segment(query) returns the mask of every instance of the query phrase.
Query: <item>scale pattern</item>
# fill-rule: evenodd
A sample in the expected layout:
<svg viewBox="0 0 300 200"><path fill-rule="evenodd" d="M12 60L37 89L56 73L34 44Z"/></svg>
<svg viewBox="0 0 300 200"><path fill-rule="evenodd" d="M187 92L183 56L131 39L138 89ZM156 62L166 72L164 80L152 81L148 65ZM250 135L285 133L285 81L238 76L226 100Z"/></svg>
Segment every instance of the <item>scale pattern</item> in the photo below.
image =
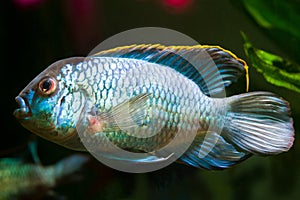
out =
<svg viewBox="0 0 300 200"><path fill-rule="evenodd" d="M112 142L121 148L136 151L144 151L148 152L153 151L169 143L174 137L178 131L184 131L185 137L208 129L209 125L214 118L214 113L221 113L213 104L215 103L212 99L204 95L195 83L176 71L168 67L135 59L104 57L92 57L76 65L66 65L62 70L59 80L66 80L60 83L70 85L71 91L74 99L79 99L73 95L80 95L80 91L86 95L80 100L90 101L94 108L96 108L98 113L104 113L109 112L115 106L138 95L145 94L150 94L142 120L137 122L138 126L124 130L117 130L113 131L109 129L93 136L90 142L94 142L96 146L102 143L105 135ZM69 104L74 107L73 111L78 114L85 103L81 101L73 102L70 100ZM81 114L82 118L87 116Z"/></svg>

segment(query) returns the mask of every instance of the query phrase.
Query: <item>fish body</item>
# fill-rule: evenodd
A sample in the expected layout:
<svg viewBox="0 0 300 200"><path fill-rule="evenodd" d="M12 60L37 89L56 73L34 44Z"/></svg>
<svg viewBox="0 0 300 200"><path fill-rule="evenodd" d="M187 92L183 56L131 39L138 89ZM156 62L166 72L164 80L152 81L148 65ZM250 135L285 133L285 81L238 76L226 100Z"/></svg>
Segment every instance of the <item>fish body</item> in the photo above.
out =
<svg viewBox="0 0 300 200"><path fill-rule="evenodd" d="M96 148L100 145L104 151L107 144L107 140L120 148L135 152L155 152L173 141L177 134L182 133L176 139L176 144L179 148L186 143L190 144L180 159L190 165L210 169L227 168L243 160L253 154L265 155L276 154L289 150L293 143L294 131L290 114L288 103L274 94L266 92L256 92L221 98L217 96L224 92L224 88L234 82L247 69L246 63L227 50L214 46L172 46L168 47L159 45L133 45L100 52L93 56L85 58L75 57L62 60L51 65L31 82L19 95L16 99L20 106L14 113L23 126L44 138L69 148L82 151L86 150L78 133L79 129L93 138L87 142ZM198 154L205 149L209 149L203 157ZM105 156L109 157L109 150Z"/></svg>
<svg viewBox="0 0 300 200"><path fill-rule="evenodd" d="M77 171L87 162L88 158L87 156L78 155L74 155L64 159L60 161L54 165L47 166L43 166L39 164L27 163L22 162L20 159L14 158L2 158L0 161L0 199L36 199L40 199L46 195L53 187L57 186L58 182L64 178L72 174Z"/></svg>

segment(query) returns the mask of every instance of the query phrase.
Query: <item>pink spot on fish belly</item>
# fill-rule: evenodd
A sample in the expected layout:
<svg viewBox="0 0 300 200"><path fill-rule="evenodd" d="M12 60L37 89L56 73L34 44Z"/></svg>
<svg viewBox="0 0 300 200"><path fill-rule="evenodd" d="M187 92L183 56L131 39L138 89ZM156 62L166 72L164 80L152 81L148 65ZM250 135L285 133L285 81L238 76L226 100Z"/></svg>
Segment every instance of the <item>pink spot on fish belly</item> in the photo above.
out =
<svg viewBox="0 0 300 200"><path fill-rule="evenodd" d="M104 127L104 122L100 117L96 116L88 116L87 119L89 124L88 131L93 134L100 132L102 132Z"/></svg>

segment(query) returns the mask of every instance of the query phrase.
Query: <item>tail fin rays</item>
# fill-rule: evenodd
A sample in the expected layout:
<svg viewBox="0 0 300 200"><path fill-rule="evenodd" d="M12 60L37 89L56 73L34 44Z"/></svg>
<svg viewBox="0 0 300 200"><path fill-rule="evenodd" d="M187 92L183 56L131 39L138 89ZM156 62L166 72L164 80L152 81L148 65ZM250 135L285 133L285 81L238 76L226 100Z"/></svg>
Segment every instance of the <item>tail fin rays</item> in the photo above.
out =
<svg viewBox="0 0 300 200"><path fill-rule="evenodd" d="M253 92L230 97L229 98L229 108L227 118L227 123L225 126L225 132L224 137L242 149L253 154L266 155L278 154L289 150L293 144L294 138L293 120L290 116L290 111L288 103L274 94L267 92Z"/></svg>

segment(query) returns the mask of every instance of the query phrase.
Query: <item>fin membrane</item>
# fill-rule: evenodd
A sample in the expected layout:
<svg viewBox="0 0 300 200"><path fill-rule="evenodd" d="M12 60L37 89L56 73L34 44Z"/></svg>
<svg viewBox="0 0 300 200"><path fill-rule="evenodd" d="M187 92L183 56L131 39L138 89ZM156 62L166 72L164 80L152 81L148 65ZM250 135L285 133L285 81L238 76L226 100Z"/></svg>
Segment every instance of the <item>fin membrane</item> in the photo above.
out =
<svg viewBox="0 0 300 200"><path fill-rule="evenodd" d="M242 75L246 70L246 74L248 77L247 67L246 63L230 52L218 46L206 46L202 45L190 46L165 46L157 44L155 45L147 45L144 44L140 45L135 45L120 47L100 52L92 56L114 57L138 59L171 67L195 82L199 86L203 93L209 96L215 96L224 91L224 86L228 86L233 82L237 81L238 77ZM247 87L248 89L248 82Z"/></svg>
<svg viewBox="0 0 300 200"><path fill-rule="evenodd" d="M230 144L220 135L214 132L208 132L208 133L198 134L195 138L194 142L192 144L189 148L185 153L185 154L180 157L180 160L189 165L196 167L208 169L212 170L213 169L223 169L228 168L242 161L251 155L243 152L239 152L234 146ZM207 138L207 134L209 135Z"/></svg>
<svg viewBox="0 0 300 200"><path fill-rule="evenodd" d="M90 161L90 157L88 155L82 154L75 154L62 159L54 165L55 174L56 178L62 178L62 177L70 175L81 169L84 165Z"/></svg>
<svg viewBox="0 0 300 200"><path fill-rule="evenodd" d="M225 125L225 135L227 140L230 141L242 149L253 154L266 155L278 154L289 150L293 144L294 138L293 120L290 116L290 111L288 103L274 94L267 92L254 92L233 96L228 98L229 102L227 125Z"/></svg>
<svg viewBox="0 0 300 200"><path fill-rule="evenodd" d="M138 126L140 126L145 117L145 112L148 108L147 100L151 94L149 93L143 93L145 94L140 94L130 99L125 101L120 104L113 107L111 111L105 116L104 114L104 120L108 121L115 126L124 130Z"/></svg>

